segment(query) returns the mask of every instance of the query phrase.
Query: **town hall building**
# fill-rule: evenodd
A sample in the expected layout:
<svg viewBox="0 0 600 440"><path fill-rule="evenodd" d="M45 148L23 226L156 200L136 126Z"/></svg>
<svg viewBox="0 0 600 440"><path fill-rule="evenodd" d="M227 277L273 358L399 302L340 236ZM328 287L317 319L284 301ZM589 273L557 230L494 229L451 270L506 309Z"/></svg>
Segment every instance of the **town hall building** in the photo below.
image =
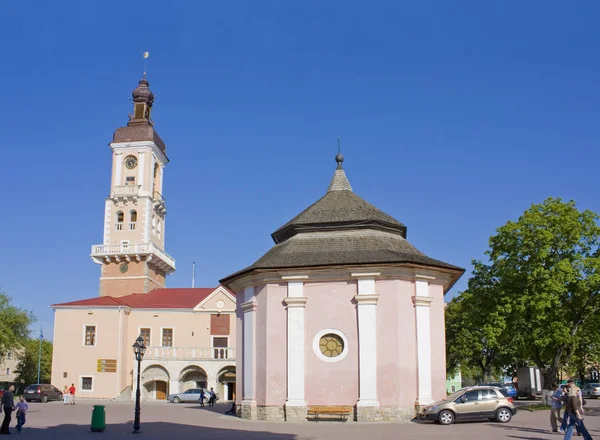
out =
<svg viewBox="0 0 600 440"><path fill-rule="evenodd" d="M208 288L166 288L165 277L175 271L175 260L165 251L166 221L166 202L163 192L164 169L168 162L165 144L156 131L151 115L154 102L154 96L144 75L132 93L133 109L126 126L117 129L110 144L112 155L112 172L109 196L105 200L102 244L92 245L91 257L100 268L99 296L53 305L55 313L52 384L62 390L67 385L76 384L78 398L132 398L135 393L136 375L132 345L140 335L148 347L142 363L141 390L143 398L163 400L169 395L195 388L214 388L222 401L235 400L236 361L235 295L223 286Z"/></svg>
<svg viewBox="0 0 600 440"><path fill-rule="evenodd" d="M353 407L356 421L405 420L414 417L416 408L446 396L446 370L444 314L444 295L463 273L464 269L426 256L408 242L406 226L362 199L354 193L343 169L343 156L336 156L337 168L325 195L272 234L275 246L250 266L221 280L237 296L237 402L241 408L241 417L248 419L306 420L309 407L339 405Z"/></svg>

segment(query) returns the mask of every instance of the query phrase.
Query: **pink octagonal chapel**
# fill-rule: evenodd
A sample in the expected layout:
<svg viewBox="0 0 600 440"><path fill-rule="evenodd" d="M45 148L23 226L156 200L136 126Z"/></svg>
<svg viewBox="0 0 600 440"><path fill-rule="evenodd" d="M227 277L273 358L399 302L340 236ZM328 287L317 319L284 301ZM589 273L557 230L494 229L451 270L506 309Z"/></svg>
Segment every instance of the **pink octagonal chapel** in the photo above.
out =
<svg viewBox="0 0 600 440"><path fill-rule="evenodd" d="M445 360L444 295L463 273L464 269L428 257L406 241L406 226L359 197L353 191L342 167L343 155L337 154L337 168L325 195L271 235L276 245L252 265L223 279L221 283L235 292L237 297L237 402L242 418L252 419L305 420L316 407L345 407L356 421L403 420L412 418L417 408L445 396Z"/></svg>

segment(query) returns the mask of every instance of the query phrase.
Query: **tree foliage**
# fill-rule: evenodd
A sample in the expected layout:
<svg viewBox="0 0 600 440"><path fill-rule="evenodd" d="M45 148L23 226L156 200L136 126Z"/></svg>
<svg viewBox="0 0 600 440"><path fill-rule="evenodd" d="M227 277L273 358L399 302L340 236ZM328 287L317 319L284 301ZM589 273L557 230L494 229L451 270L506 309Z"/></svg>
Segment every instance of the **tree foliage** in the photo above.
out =
<svg viewBox="0 0 600 440"><path fill-rule="evenodd" d="M24 345L24 348L20 356L19 362L15 370L17 377L18 384L27 385L37 383L38 364L40 343L40 339L28 339ZM51 342L42 339L42 352L40 370L40 383L50 383L51 379L52 360L53 346Z"/></svg>
<svg viewBox="0 0 600 440"><path fill-rule="evenodd" d="M11 299L5 294L0 291L0 359L4 358L8 352L14 352L21 348L29 336L29 326L35 321L31 313L15 306L11 303Z"/></svg>
<svg viewBox="0 0 600 440"><path fill-rule="evenodd" d="M462 317L454 317L451 302L447 326L449 359L452 363L465 362L475 365L478 357L483 368L487 368L487 361L498 368L512 365L522 365L532 361L542 370L547 383L554 380L559 369L577 354L577 349L586 351L585 337L598 334L597 316L600 311L600 228L598 224L598 215L588 210L579 211L573 201L564 202L560 199L550 198L541 203L533 205L516 221L509 221L490 238L487 264L475 260L473 273L466 290L453 301L462 309ZM467 356L471 349L477 356ZM467 329L456 332L459 327Z"/></svg>

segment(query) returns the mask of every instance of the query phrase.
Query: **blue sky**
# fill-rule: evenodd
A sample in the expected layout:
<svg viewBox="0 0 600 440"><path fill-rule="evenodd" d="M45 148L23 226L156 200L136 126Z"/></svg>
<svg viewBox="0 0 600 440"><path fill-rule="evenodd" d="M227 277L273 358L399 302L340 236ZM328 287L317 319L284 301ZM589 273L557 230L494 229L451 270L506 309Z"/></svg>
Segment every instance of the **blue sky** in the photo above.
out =
<svg viewBox="0 0 600 440"><path fill-rule="evenodd" d="M110 188L110 142L113 131L127 121L130 94L143 70L142 51L150 51L147 76L157 97L153 115L171 160L166 170L163 192L167 200L166 249L177 261L178 271L167 280L170 287L190 286L192 260L197 263L196 286L215 286L218 279L250 264L273 245L269 234L324 194L334 170L337 136L341 137L346 172L356 193L408 226L408 240L430 256L468 268L472 259L482 258L493 230L551 195L575 199L579 207L600 211L597 176L597 144L600 116L598 2L569 3L549 1L289 2L175 2L6 2L0 15L0 38L4 43L0 56L2 171L0 175L0 283L17 304L34 311L49 337L54 316L48 304L97 296L99 269L89 258L90 246L102 242L103 202ZM467 273L450 293L450 297L466 287Z"/></svg>

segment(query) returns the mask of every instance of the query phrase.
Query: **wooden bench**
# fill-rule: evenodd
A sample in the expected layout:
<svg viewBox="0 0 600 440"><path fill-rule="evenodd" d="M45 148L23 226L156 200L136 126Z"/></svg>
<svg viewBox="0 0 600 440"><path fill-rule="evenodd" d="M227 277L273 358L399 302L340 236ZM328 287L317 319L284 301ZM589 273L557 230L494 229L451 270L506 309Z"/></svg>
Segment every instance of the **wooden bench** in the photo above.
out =
<svg viewBox="0 0 600 440"><path fill-rule="evenodd" d="M307 416L309 417L313 416L318 423L319 417L323 415L332 416L338 416L341 421L346 421L349 414L353 413L353 406L345 406L337 405L335 406L309 406L307 412Z"/></svg>

